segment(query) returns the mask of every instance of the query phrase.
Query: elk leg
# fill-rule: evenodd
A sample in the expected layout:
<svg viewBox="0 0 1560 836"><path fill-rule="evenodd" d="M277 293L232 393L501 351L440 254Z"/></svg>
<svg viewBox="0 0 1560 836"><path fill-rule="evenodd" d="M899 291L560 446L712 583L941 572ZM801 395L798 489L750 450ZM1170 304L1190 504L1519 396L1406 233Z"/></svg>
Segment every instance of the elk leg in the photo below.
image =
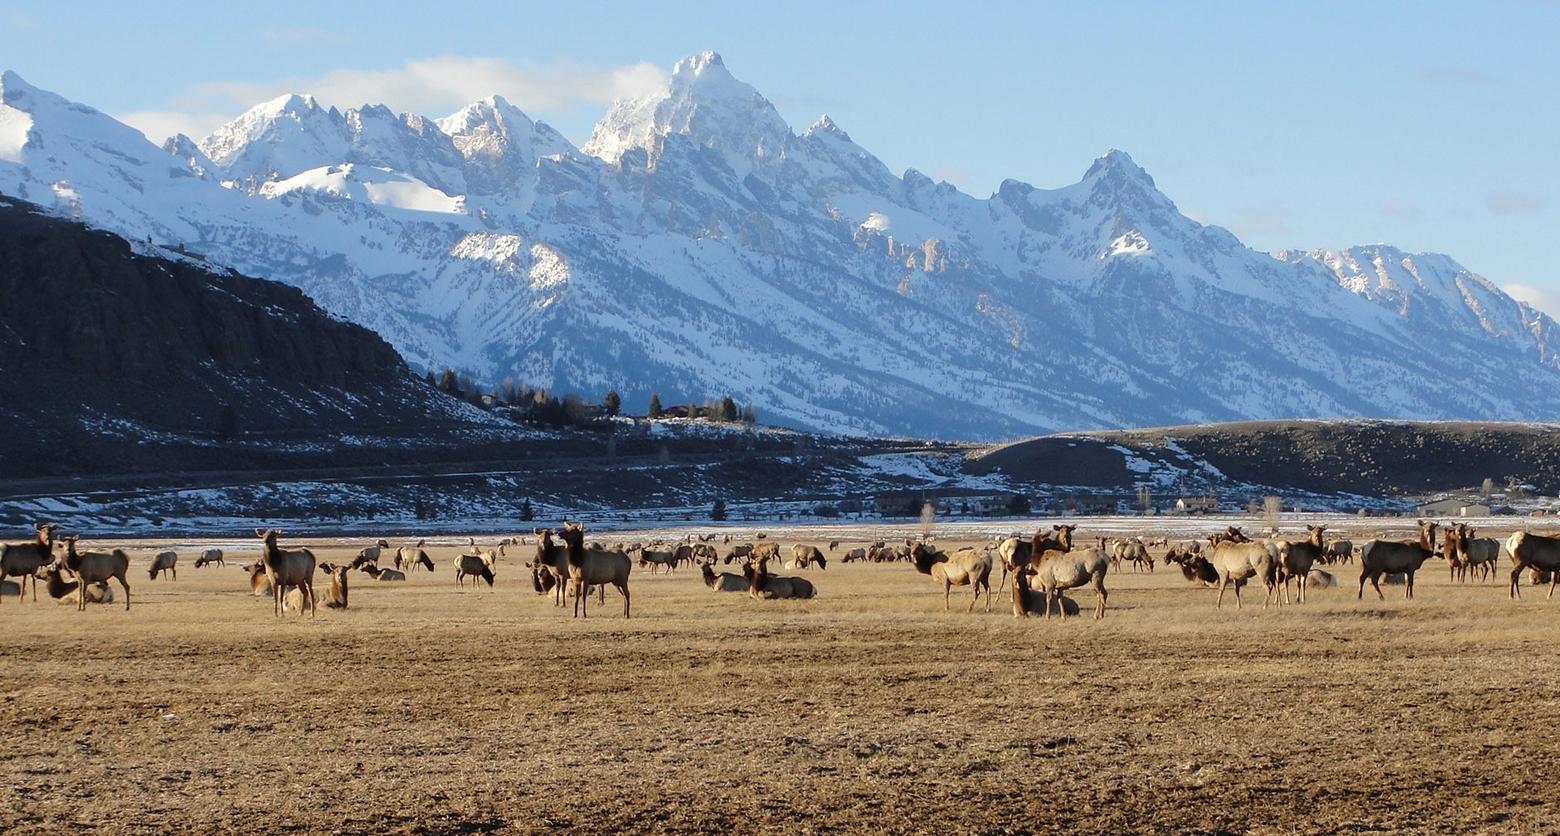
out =
<svg viewBox="0 0 1560 836"><path fill-rule="evenodd" d="M117 578L124 592L125 597L126 611L130 610L130 589L126 577L121 573ZM85 586L84 584L79 588L85 591ZM85 595L83 594L83 600L85 600Z"/></svg>
<svg viewBox="0 0 1560 836"><path fill-rule="evenodd" d="M1547 599L1552 599L1556 585L1556 581L1560 581L1560 567L1556 567L1556 569L1551 570L1551 581ZM36 589L36 577L34 580L34 592Z"/></svg>
<svg viewBox="0 0 1560 836"><path fill-rule="evenodd" d="M630 595L626 581L615 584L624 597L624 619L630 618Z"/></svg>
<svg viewBox="0 0 1560 836"><path fill-rule="evenodd" d="M1520 599L1520 575L1522 568L1520 563L1511 570L1510 578L1509 597L1516 599Z"/></svg>
<svg viewBox="0 0 1560 836"><path fill-rule="evenodd" d="M1108 592L1105 588L1102 575L1095 580L1095 588L1097 601L1096 620L1103 619L1106 603L1108 599Z"/></svg>
<svg viewBox="0 0 1560 836"><path fill-rule="evenodd" d="M1359 591L1357 596L1357 600L1363 600L1363 590L1367 581L1368 571L1362 569L1362 573L1359 580Z"/></svg>
<svg viewBox="0 0 1560 836"><path fill-rule="evenodd" d="M1412 599L1413 595L1414 575L1414 571L1411 570L1406 573L1405 592L1405 599Z"/></svg>
<svg viewBox="0 0 1560 836"><path fill-rule="evenodd" d="M1219 578L1218 595L1216 599L1216 609L1222 607L1222 599L1226 585L1226 578L1222 573Z"/></svg>

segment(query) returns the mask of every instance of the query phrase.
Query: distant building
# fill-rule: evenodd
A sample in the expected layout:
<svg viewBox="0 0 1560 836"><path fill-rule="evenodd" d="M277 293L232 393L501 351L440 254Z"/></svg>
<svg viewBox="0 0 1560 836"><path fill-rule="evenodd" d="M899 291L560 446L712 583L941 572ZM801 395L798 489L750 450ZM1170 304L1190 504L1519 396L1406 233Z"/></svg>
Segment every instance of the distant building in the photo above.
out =
<svg viewBox="0 0 1560 836"><path fill-rule="evenodd" d="M1462 499L1453 497L1437 500L1423 504L1417 507L1416 514L1423 517L1446 516L1477 517L1488 516L1492 515L1492 507L1486 504L1470 503Z"/></svg>
<svg viewBox="0 0 1560 836"><path fill-rule="evenodd" d="M1174 508L1177 514L1187 515L1216 513L1218 509L1217 499L1212 497L1182 497L1176 500Z"/></svg>

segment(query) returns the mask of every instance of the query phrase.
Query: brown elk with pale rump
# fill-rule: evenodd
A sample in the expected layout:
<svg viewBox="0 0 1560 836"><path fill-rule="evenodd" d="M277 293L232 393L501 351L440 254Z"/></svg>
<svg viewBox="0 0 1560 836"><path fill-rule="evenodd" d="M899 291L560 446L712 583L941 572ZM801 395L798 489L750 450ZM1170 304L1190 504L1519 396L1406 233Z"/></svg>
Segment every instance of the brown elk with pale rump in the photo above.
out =
<svg viewBox="0 0 1560 836"><path fill-rule="evenodd" d="M565 528L558 534L567 546L567 565L569 578L575 595L574 612L576 617L588 617L587 591L590 585L613 584L624 597L624 618L630 617L630 598L628 579L631 568L630 558L624 553L595 546L587 548L584 539L584 524L565 522Z"/></svg>
<svg viewBox="0 0 1560 836"><path fill-rule="evenodd" d="M1377 593L1380 600L1384 600L1384 595L1380 589L1379 580L1384 574L1403 574L1406 578L1405 599L1413 598L1415 574L1425 561L1436 555L1434 539L1438 524L1433 521L1418 520L1420 536L1418 541L1370 540L1361 547L1360 564L1362 568L1357 598L1362 600L1364 586L1368 580Z"/></svg>
<svg viewBox="0 0 1560 836"><path fill-rule="evenodd" d="M33 600L36 601L37 573L45 566L54 561L53 552L54 532L58 526L51 523L35 524L35 540L30 542L0 546L0 578L20 577L18 596L19 600L26 587L28 577L33 578Z"/></svg>
<svg viewBox="0 0 1560 836"><path fill-rule="evenodd" d="M277 544L277 538L281 532L276 529L255 529L255 535L262 540L264 548L261 560L273 593L275 616L280 617L284 595L289 588L296 586L303 590L303 604L307 606L312 618L317 614L313 583L316 561L314 554L308 549L283 550Z"/></svg>
<svg viewBox="0 0 1560 836"><path fill-rule="evenodd" d="M76 546L79 536L63 537L67 550L64 560L65 567L75 574L82 584L105 583L110 578L117 579L124 592L127 612L130 607L130 593L127 578L129 557L123 550L115 549L109 553L77 553ZM87 602L86 597L78 597L78 610L84 610Z"/></svg>

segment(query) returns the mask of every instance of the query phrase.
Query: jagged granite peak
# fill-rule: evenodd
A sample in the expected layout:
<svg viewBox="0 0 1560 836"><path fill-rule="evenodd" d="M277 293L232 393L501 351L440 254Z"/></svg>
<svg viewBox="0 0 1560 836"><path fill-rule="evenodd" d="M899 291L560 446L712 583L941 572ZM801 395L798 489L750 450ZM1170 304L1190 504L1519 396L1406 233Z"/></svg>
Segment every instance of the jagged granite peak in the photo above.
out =
<svg viewBox="0 0 1560 836"><path fill-rule="evenodd" d="M645 98L618 100L594 130L581 151L615 164L629 149L642 148L654 159L660 152L656 139L670 135L684 136L697 146L717 150L741 167L751 160L774 160L781 155L792 131L770 102L751 86L734 77L716 52L707 51L682 59L675 66L665 90Z"/></svg>
<svg viewBox="0 0 1560 836"><path fill-rule="evenodd" d="M847 132L840 128L828 114L824 114L806 131L805 136L812 136L820 133L833 135L847 142L852 142L851 138Z"/></svg>
<svg viewBox="0 0 1560 836"><path fill-rule="evenodd" d="M531 170L539 158L570 154L576 150L569 141L545 122L535 121L501 96L495 95L473 103L438 121L439 128L451 138L467 167L466 178L474 194L490 194L499 192L533 176Z"/></svg>
<svg viewBox="0 0 1560 836"><path fill-rule="evenodd" d="M214 263L296 284L331 312L380 332L418 368L455 367L488 384L509 377L558 391L620 391L626 403L643 403L652 390L675 402L721 392L756 405L764 419L821 430L998 439L1057 428L1181 423L1241 418L1337 415L1534 420L1560 412L1560 338L1555 323L1449 259L1373 248L1274 256L1248 248L1226 230L1187 219L1128 154L1108 151L1077 183L1046 189L1009 179L983 199L909 169L899 177L827 119L796 136L762 96L710 53L686 58L654 97L613 105L584 155L495 96L436 123L371 106L340 114L299 99L276 103L235 157L265 163L272 129L301 149L322 136L334 147L296 154L297 171L246 189L223 188L224 173L193 177L201 163L184 142L164 150L104 114L10 82L0 112L0 194L28 199L142 242L177 243Z"/></svg>

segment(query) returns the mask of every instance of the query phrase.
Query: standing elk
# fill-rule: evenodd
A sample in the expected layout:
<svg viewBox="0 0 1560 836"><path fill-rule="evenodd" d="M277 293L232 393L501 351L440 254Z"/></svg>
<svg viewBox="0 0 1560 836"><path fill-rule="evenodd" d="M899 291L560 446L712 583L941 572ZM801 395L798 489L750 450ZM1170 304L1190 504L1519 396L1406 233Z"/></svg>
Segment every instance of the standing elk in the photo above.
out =
<svg viewBox="0 0 1560 836"><path fill-rule="evenodd" d="M536 528L534 532L538 539L532 565L534 577L533 582L538 592L545 593L549 588L555 592L555 606L563 606L566 581L568 580L568 545L554 542L552 529Z"/></svg>
<svg viewBox="0 0 1560 836"><path fill-rule="evenodd" d="M1233 585L1238 610L1242 606L1241 591L1247 580L1253 577L1260 577L1265 587L1264 609L1268 606L1270 598L1277 599L1276 593L1278 556L1276 546L1267 542L1237 541L1227 536L1218 541L1208 561L1218 576L1218 594L1216 600L1216 608L1222 607L1222 598L1227 586ZM1232 526L1228 533L1239 534L1239 529Z"/></svg>
<svg viewBox="0 0 1560 836"><path fill-rule="evenodd" d="M783 568L790 569L800 569L807 568L815 563L821 571L826 569L826 560L822 552L817 547L803 544L795 544L792 548L792 554L791 559L783 563Z"/></svg>
<svg viewBox="0 0 1560 836"><path fill-rule="evenodd" d="M1007 581L1008 575L1030 562L1032 551L1032 541L1016 536L1012 536L999 541L995 550L1002 567L1002 577L999 583L998 593L1000 594Z"/></svg>
<svg viewBox="0 0 1560 836"><path fill-rule="evenodd" d="M989 584L989 576L993 567L991 557L980 553L972 548L959 549L952 557L923 543L915 543L911 548L911 560L918 572L928 575L945 587L945 612L949 611L952 586L972 586L973 594L967 613L972 611L983 589L987 595L986 610L990 610L991 598Z"/></svg>
<svg viewBox="0 0 1560 836"><path fill-rule="evenodd" d="M1043 529L1037 530L1031 541L1031 559L1049 550L1068 552L1073 549L1073 533L1076 529L1077 525L1053 525L1049 533Z"/></svg>
<svg viewBox="0 0 1560 836"><path fill-rule="evenodd" d="M195 568L200 568L209 564L215 564L221 566L225 566L222 549L214 548L210 548L202 551L201 555L197 557L193 564Z"/></svg>
<svg viewBox="0 0 1560 836"><path fill-rule="evenodd" d="M1052 607L1061 591L1092 583L1096 598L1095 619L1103 619L1108 593L1104 583L1111 562L1106 554L1098 548L1088 548L1074 552L1053 549L1031 555L1030 567L1032 573L1031 586L1037 582L1046 594L1046 618L1049 618ZM1060 613L1065 621L1066 613L1064 608Z"/></svg>
<svg viewBox="0 0 1560 836"><path fill-rule="evenodd" d="M358 568L364 563L372 563L377 564L383 552L390 548L387 540L381 539L373 545L364 547L353 560L352 568Z"/></svg>
<svg viewBox="0 0 1560 836"><path fill-rule="evenodd" d="M565 529L558 535L566 543L568 574L575 595L574 614L578 617L588 617L587 588L592 585L602 585L610 583L618 589L624 598L624 618L630 617L630 595L628 585L631 563L626 554L594 546L587 548L584 541L584 527L582 523L565 523Z"/></svg>
<svg viewBox="0 0 1560 836"><path fill-rule="evenodd" d="M129 557L123 550L115 549L110 553L99 553L95 552L77 553L76 546L79 536L63 537L67 551L64 560L65 567L75 574L81 584L105 583L110 578L116 579L124 591L126 610L130 609L130 593L127 577ZM78 596L78 610L84 610L87 602L85 596Z"/></svg>
<svg viewBox="0 0 1560 836"><path fill-rule="evenodd" d="M1351 540L1345 539L1338 539L1326 547L1324 562L1343 564L1351 563L1353 559L1354 546Z"/></svg>
<svg viewBox="0 0 1560 836"><path fill-rule="evenodd" d="M435 570L435 565L425 550L426 540L421 538L414 546L403 547L397 548L395 560L395 568L408 573L413 572L419 565L425 568L432 574Z"/></svg>
<svg viewBox="0 0 1560 836"><path fill-rule="evenodd" d="M54 535L57 525L50 523L35 524L35 540L30 542L0 546L0 578L19 577L18 600L25 591L27 579L33 578L33 600L36 601L37 574L42 567L54 561L53 552Z"/></svg>
<svg viewBox="0 0 1560 836"><path fill-rule="evenodd" d="M1475 530L1463 523L1449 524L1443 536L1442 552L1450 566L1452 580L1466 581L1470 570L1477 567L1481 574L1481 579L1493 573L1500 551L1500 543L1493 538L1477 538Z"/></svg>
<svg viewBox="0 0 1560 836"><path fill-rule="evenodd" d="M669 573L673 571L678 561L676 550L667 550L643 548L639 551L640 557L639 561L641 568L648 567L653 576L656 572L656 568L662 566L666 567Z"/></svg>
<svg viewBox="0 0 1560 836"><path fill-rule="evenodd" d="M1323 537L1326 527L1307 525L1308 539L1300 541L1277 540L1279 581L1282 587L1283 603L1289 603L1288 588L1290 580L1294 580L1297 588L1296 599L1298 603L1305 603L1306 580L1314 564L1323 561L1326 551Z"/></svg>
<svg viewBox="0 0 1560 836"><path fill-rule="evenodd" d="M177 553L173 551L163 551L155 555L149 568L149 576L151 580L156 580L159 573L172 574L173 580L177 580L176 566L177 562Z"/></svg>
<svg viewBox="0 0 1560 836"><path fill-rule="evenodd" d="M494 584L494 574L493 567L494 557L492 551L481 554L463 554L458 557L456 576L458 585L463 586L464 578L468 576L485 580L491 589Z"/></svg>
<svg viewBox="0 0 1560 836"><path fill-rule="evenodd" d="M282 600L288 588L296 586L303 590L303 603L307 605L312 618L318 613L315 604L313 582L316 563L315 555L308 549L283 550L277 544L277 538L281 532L276 529L255 529L255 535L263 541L264 549L261 560L273 593L275 616L280 617Z"/></svg>
<svg viewBox="0 0 1560 836"><path fill-rule="evenodd" d="M1362 544L1360 558L1361 572L1357 599L1362 599L1364 586L1368 580L1377 593L1380 600L1385 600L1378 581L1386 574L1404 574L1406 578L1405 599L1413 598L1415 574L1425 561L1436 555L1434 539L1438 524L1433 521L1418 520L1420 536L1418 541L1393 541L1374 539Z"/></svg>
<svg viewBox="0 0 1560 836"><path fill-rule="evenodd" d="M867 549L860 547L849 550L841 559L841 562L847 563L854 562L863 562L867 560Z"/></svg>
<svg viewBox="0 0 1560 836"><path fill-rule="evenodd" d="M1014 575L1013 608L1015 617L1028 617L1029 613L1037 612L1039 607L1043 605L1047 607L1046 615L1049 615L1049 602L1043 595L1035 595L1031 588L1030 579L1033 571L1028 565L1018 567ZM1069 615L1076 616L1082 611L1075 599L1060 593L1057 602L1064 617Z"/></svg>
<svg viewBox="0 0 1560 836"><path fill-rule="evenodd" d="M1514 599L1520 599L1519 579L1523 568L1531 568L1536 578L1540 572L1548 574L1550 584L1547 598L1552 599L1557 580L1560 580L1560 538L1542 536L1520 531L1508 537L1506 547L1513 563L1510 578L1509 596Z"/></svg>

